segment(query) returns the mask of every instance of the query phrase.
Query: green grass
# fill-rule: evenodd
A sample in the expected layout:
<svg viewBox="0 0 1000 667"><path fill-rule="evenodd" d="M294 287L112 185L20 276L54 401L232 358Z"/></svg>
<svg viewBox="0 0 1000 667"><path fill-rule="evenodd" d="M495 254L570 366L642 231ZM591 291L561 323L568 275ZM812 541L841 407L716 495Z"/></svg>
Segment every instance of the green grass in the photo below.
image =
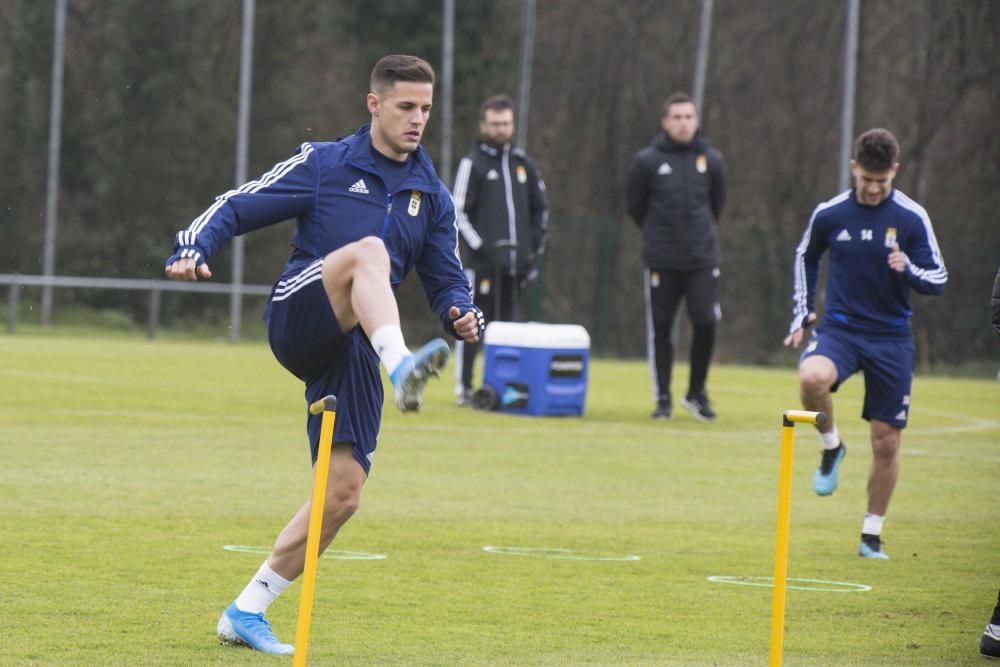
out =
<svg viewBox="0 0 1000 667"><path fill-rule="evenodd" d="M721 420L706 426L683 414L667 424L649 420L648 372L641 362L594 361L586 419L525 418L472 412L452 406L450 379L432 385L423 415L406 417L387 407L373 472L357 516L344 529L332 548L386 554L384 561L321 560L309 655L313 664L454 665L766 665L769 647L771 589L709 583L710 575L771 576L773 565L780 412L798 406L794 369L713 368L710 386ZM223 551L224 544L267 546L308 493L310 480L300 384L275 363L265 345L21 336L0 338L0 528L3 538L0 596L0 663L105 665L284 664L288 661L216 644L216 618L254 572L263 556ZM868 584L869 593L789 591L784 651L786 665L979 664L977 643L1000 586L1000 535L996 522L997 481L1000 477L1000 387L991 381L917 378L911 426L904 433L902 473L884 533L891 562L869 562L856 557L869 460L866 425L859 418L862 381L850 380L837 399L839 427L850 448L837 494L821 500L809 488L819 447L808 426L797 428L789 577ZM567 548L602 554L638 554L636 562L590 562L484 554L484 545ZM293 640L299 588L296 584L268 610L280 638Z"/></svg>

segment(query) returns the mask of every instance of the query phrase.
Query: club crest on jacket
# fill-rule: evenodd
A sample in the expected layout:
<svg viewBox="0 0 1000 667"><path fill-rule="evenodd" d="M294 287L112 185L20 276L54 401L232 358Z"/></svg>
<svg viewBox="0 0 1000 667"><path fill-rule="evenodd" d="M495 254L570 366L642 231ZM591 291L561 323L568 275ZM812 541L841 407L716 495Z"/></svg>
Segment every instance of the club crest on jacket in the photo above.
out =
<svg viewBox="0 0 1000 667"><path fill-rule="evenodd" d="M415 190L411 192L411 196L408 207L408 214L414 217L418 214L420 207L422 193Z"/></svg>

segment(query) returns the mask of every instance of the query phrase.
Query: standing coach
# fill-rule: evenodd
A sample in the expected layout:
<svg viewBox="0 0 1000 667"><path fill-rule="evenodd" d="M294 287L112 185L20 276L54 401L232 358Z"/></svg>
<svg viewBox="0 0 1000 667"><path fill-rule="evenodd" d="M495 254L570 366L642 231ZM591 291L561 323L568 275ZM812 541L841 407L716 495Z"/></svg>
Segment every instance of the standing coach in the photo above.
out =
<svg viewBox="0 0 1000 667"><path fill-rule="evenodd" d="M670 386L673 360L672 326L680 301L684 296L693 329L688 390L681 404L701 422L714 422L717 416L708 399L706 381L714 345L716 324L721 316L719 301L720 253L716 227L725 202L725 168L721 153L712 147L698 128L698 117L693 99L688 94L679 92L670 96L663 104L661 120L662 133L633 159L627 175L627 206L629 214L642 229L647 323L647 355L650 363L655 405L653 419L671 419L673 415Z"/></svg>
<svg viewBox="0 0 1000 667"><path fill-rule="evenodd" d="M512 144L515 123L512 100L504 94L488 98L481 106L479 123L480 137L459 164L453 190L464 263L475 303L487 320L516 321L515 305L521 289L537 275L536 263L544 250L547 237L548 203L543 179L534 162L524 150ZM458 341L456 349L456 394L459 406L471 403L473 363L480 344Z"/></svg>

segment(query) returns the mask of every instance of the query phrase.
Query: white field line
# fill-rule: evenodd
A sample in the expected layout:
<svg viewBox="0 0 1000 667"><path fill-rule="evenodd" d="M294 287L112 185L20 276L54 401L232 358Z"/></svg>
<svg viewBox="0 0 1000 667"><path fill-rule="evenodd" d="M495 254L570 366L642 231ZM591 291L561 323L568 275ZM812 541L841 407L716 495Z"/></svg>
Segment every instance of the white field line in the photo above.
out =
<svg viewBox="0 0 1000 667"><path fill-rule="evenodd" d="M0 375L6 376L52 380L62 383L79 383L107 385L111 384L119 386L139 385L148 382L147 378L138 373L125 377L95 376L91 375L45 371L39 371L11 368L1 368Z"/></svg>
<svg viewBox="0 0 1000 667"><path fill-rule="evenodd" d="M941 452L907 448L904 446L901 450L902 455L907 456L913 455L918 456L936 458L962 459L967 460L974 458L975 462L989 461L996 462L1000 462L1000 456L979 454L971 454L967 452Z"/></svg>
<svg viewBox="0 0 1000 667"><path fill-rule="evenodd" d="M921 435L928 434L971 432L1000 428L1000 421L953 412L932 409L921 409L922 413L955 420L963 423L954 426L932 427L923 427L918 430L906 429L910 432L915 432Z"/></svg>
<svg viewBox="0 0 1000 667"><path fill-rule="evenodd" d="M328 549L319 557L323 559L342 560L382 560L387 558L386 554ZM268 555L273 551L270 547L239 545L223 545L223 550L240 553Z"/></svg>
<svg viewBox="0 0 1000 667"><path fill-rule="evenodd" d="M701 427L692 423L693 430L656 424L640 424L632 422L599 422L574 420L571 424L568 417L566 425L501 424L493 425L475 425L429 421L421 423L383 423L382 431L386 432L465 433L487 433L502 432L537 436L564 435L573 427L590 432L612 432L618 435L628 432L657 437L674 436L701 439L705 438L770 439L780 436L780 427L766 430L721 430L714 426ZM0 415L39 413L55 416L84 417L167 419L181 424L185 422L233 422L248 423L246 416L221 413L197 414L188 413L180 417L173 413L163 411L78 408L42 408L32 409L0 407ZM964 421L951 426L934 426L905 429L906 435L921 436L980 432L1000 428L1000 422L937 410L935 414ZM276 416L269 418L250 419L249 423L278 424L287 421L287 416ZM510 420L527 420L531 417L510 416ZM906 448L907 452L934 455L930 453ZM807 428L804 433L812 433Z"/></svg>
<svg viewBox="0 0 1000 667"><path fill-rule="evenodd" d="M641 556L634 554L615 554L585 551L555 547L535 547L501 546L488 545L483 547L481 551L498 555L521 556L580 561L611 561L624 562L641 560Z"/></svg>
<svg viewBox="0 0 1000 667"><path fill-rule="evenodd" d="M768 430L721 430L714 426L698 426L693 430L656 424L639 424L632 422L595 422L585 421L579 423L579 429L589 431L612 431L619 434L626 430L659 436L667 434L701 438L744 438L751 439L772 438L776 439L780 437L780 425ZM383 424L383 430L398 430L436 432L493 432L498 431L538 435L565 434L570 429L564 426L499 425L495 426L487 425L479 426L464 424L425 423L415 424ZM931 435L985 431L993 429L1000 429L1000 422L992 420L969 418L963 415L966 419L965 423L948 426L923 427L906 429L905 433L911 435ZM526 417L512 417L512 419L530 419ZM807 429L801 432L811 434L811 430Z"/></svg>
<svg viewBox="0 0 1000 667"><path fill-rule="evenodd" d="M278 425L288 421L289 417L285 415L278 415L268 418L248 418L243 415L233 415L224 413L198 414L189 413L179 416L173 412L150 410L124 410L77 408L39 408L30 409L20 408L0 408L0 416L7 415L14 415L23 416L27 414L73 417L117 418L137 418L155 420L166 420L181 426L186 422L228 422L248 424L269 424Z"/></svg>
<svg viewBox="0 0 1000 667"><path fill-rule="evenodd" d="M634 422L609 422L577 421L566 417L566 425L474 425L433 422L397 424L383 424L383 431L398 430L447 433L464 432L488 433L498 431L532 435L564 435L573 425L589 431L613 431L616 435L628 431L662 437L667 434L698 438L729 438L762 439L773 438L780 433L780 425L768 430L722 430L715 426L687 430L661 424L642 424ZM954 412L923 408L919 412L959 422L948 426L931 426L907 429L906 434L916 436L971 433L1000 428L1000 421ZM43 378L74 382L132 385L146 380L139 376L114 379L104 376L38 371L24 369L0 368L0 375ZM164 417L177 420L176 415L152 410L106 410L63 408L45 408L45 414L90 417L132 417L151 418ZM245 417L223 415L196 415L188 413L182 419L186 421L246 421ZM10 413L24 414L26 410L0 407L0 415ZM251 420L260 423L278 423L285 421L283 417ZM511 420L526 420L532 418L510 415ZM907 450L915 453L923 450ZM923 455L935 455L924 451Z"/></svg>
<svg viewBox="0 0 1000 667"><path fill-rule="evenodd" d="M794 578L786 578L786 588L793 590L829 592L837 593L858 592L864 592L872 590L871 586L849 582L830 581L816 579ZM734 576L714 575L706 578L710 582L769 588L774 588L774 577L752 576ZM815 584L826 584L835 588L812 585ZM789 582L799 582L807 585L794 585Z"/></svg>

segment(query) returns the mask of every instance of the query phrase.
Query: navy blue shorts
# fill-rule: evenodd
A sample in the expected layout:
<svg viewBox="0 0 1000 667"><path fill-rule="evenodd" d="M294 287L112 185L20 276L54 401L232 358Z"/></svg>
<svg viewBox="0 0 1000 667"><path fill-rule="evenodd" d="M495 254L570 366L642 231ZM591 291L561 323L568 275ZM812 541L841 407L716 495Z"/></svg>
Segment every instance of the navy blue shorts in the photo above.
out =
<svg viewBox="0 0 1000 667"><path fill-rule="evenodd" d="M869 421L873 419L885 422L902 429L906 427L910 406L910 395L915 358L915 350L911 338L885 339L858 334L832 327L825 326L814 331L799 361L817 355L831 359L837 369L837 380L831 390L835 392L843 382L859 370L863 371L865 380L865 393L862 418Z"/></svg>
<svg viewBox="0 0 1000 667"><path fill-rule="evenodd" d="M378 357L359 325L345 335L337 321L324 289L320 273L321 263L317 261L298 273L278 281L265 310L265 318L270 346L278 362L305 383L307 426L312 462L316 462L322 417L308 414L308 405L332 393L338 400L334 437L335 443L351 443L353 455L365 472L369 473L380 427L383 393Z"/></svg>

